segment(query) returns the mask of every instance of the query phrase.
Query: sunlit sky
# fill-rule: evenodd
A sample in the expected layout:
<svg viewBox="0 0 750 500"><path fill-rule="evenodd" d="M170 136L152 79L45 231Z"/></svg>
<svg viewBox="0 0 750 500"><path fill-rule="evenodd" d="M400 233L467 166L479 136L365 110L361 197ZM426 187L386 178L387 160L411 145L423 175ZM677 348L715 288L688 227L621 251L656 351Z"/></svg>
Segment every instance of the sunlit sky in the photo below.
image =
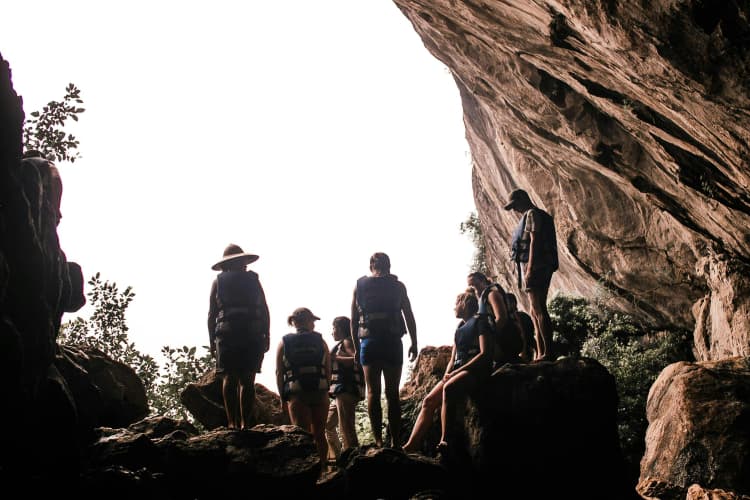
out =
<svg viewBox="0 0 750 500"><path fill-rule="evenodd" d="M470 162L458 92L449 70L429 53L407 19L392 2L339 0L270 2L192 1L65 2L24 0L3 5L0 53L10 63L15 91L23 97L26 114L63 95L69 81L79 86L86 111L71 130L80 140L81 160L59 165L64 185L59 241L68 258L81 264L86 280L96 272L121 286L132 286L136 296L127 313L130 338L140 350L158 357L161 346L208 345L206 321L210 286L217 273L210 269L230 242L261 256L250 268L259 273L271 314L272 351L289 328L285 320L294 308L305 305L322 318L316 326L330 344L332 318L348 314L355 280L368 272L369 255L379 250L390 254L393 272L407 285L418 327L419 347L451 344L456 321L453 310L456 295L464 289L474 247L458 226L474 210ZM269 352L257 380L275 391L273 355Z"/></svg>

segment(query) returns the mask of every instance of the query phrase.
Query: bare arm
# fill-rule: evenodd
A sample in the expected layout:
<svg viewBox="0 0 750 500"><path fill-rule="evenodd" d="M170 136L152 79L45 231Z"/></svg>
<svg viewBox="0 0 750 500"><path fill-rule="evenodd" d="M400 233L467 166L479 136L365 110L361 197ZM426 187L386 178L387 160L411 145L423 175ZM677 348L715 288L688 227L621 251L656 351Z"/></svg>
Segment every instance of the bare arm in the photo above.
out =
<svg viewBox="0 0 750 500"><path fill-rule="evenodd" d="M351 332L351 338L353 345L354 349L354 353L355 363L359 364L359 357L360 347L358 334L359 322L359 309L357 304L356 293L356 288L352 296L351 312L351 320L350 324Z"/></svg>
<svg viewBox="0 0 750 500"><path fill-rule="evenodd" d="M526 278L533 273L535 268L534 263L534 256L538 253L537 249L540 239L536 237L539 226L539 216L533 210L528 213L526 223L529 228L529 255L525 273Z"/></svg>
<svg viewBox="0 0 750 500"><path fill-rule="evenodd" d="M495 328L497 332L504 327L509 318L505 303L499 291L494 289L488 294L488 301L492 308L495 319Z"/></svg>
<svg viewBox="0 0 750 500"><path fill-rule="evenodd" d="M259 291L259 300L261 305L260 309L261 313L261 320L263 324L263 332L265 343L264 352L268 352L270 348L270 315L266 299L262 285L258 281Z"/></svg>
<svg viewBox="0 0 750 500"><path fill-rule="evenodd" d="M351 367L354 363L355 351L351 338L347 338L342 341L341 347L336 355L336 361L343 366Z"/></svg>
<svg viewBox="0 0 750 500"><path fill-rule="evenodd" d="M207 324L209 336L209 348L212 355L215 356L215 351L216 349L214 340L216 324L216 320L218 313L218 304L216 300L217 290L217 282L215 279L212 284L210 295L210 300Z"/></svg>
<svg viewBox="0 0 750 500"><path fill-rule="evenodd" d="M456 347L455 342L452 347L450 359L446 368L446 370L444 376L444 380L448 380L446 379L449 378L449 374L453 371L453 366L455 361L456 353Z"/></svg>
<svg viewBox="0 0 750 500"><path fill-rule="evenodd" d="M414 361L416 359L418 351L417 344L417 329L415 320L408 295L405 287L402 283L403 296L402 294L402 309L405 321L406 321L407 329L411 339L411 345L409 349L409 353L410 361Z"/></svg>
<svg viewBox="0 0 750 500"><path fill-rule="evenodd" d="M330 351L327 345L323 340L325 346L324 353L324 366L326 379L328 383L328 386L330 386L332 377L332 373L331 358Z"/></svg>
<svg viewBox="0 0 750 500"><path fill-rule="evenodd" d="M277 388L278 392L281 397L282 401L282 409L283 407L284 400L283 397L283 374L285 369L283 361L284 352L283 341L278 344L276 359L276 372Z"/></svg>

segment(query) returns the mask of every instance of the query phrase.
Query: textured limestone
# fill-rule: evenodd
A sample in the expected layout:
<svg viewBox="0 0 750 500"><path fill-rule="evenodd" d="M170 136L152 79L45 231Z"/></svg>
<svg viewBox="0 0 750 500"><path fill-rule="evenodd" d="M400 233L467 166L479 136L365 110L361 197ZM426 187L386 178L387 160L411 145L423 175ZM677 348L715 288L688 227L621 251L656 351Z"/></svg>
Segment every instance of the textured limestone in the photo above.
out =
<svg viewBox="0 0 750 500"><path fill-rule="evenodd" d="M665 0L543 1L394 0L422 38L428 50L452 70L462 98L467 137L474 157L473 183L478 212L486 236L490 265L506 286L513 283L507 243L517 217L499 208L514 187L526 188L535 202L556 216L561 265L551 288L607 301L657 325L674 325L695 329L696 353L702 360L750 354L750 320L748 316L750 239L749 157L748 66L748 3Z"/></svg>

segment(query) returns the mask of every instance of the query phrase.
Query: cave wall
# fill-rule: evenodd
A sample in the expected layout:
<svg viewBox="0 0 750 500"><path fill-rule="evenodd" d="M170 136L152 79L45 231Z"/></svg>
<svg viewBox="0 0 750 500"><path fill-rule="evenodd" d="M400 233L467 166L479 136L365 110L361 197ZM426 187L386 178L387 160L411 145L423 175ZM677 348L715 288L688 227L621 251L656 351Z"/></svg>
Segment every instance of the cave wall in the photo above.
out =
<svg viewBox="0 0 750 500"><path fill-rule="evenodd" d="M748 109L750 33L747 2L674 0L532 1L393 0L418 32L428 50L451 69L462 98L466 135L474 158L473 185L478 213L487 242L489 265L505 286L515 289L508 244L517 216L501 208L513 187L525 188L537 205L555 215L561 264L552 282L552 291L582 295L629 312L655 326L693 328L697 359L711 359L750 354L749 280L750 238L749 156L750 116Z"/></svg>
<svg viewBox="0 0 750 500"><path fill-rule="evenodd" d="M53 364L56 351L56 338L63 311L72 304L68 265L57 236L57 203L53 193L57 180L53 166L44 161L21 161L23 112L22 101L13 89L9 65L0 55L0 400L5 405L0 413L0 481L13 480L17 477L39 472L38 466L60 460L55 467L62 472L71 464L66 459L75 455L75 444L71 442L75 412L63 387L57 382L59 375Z"/></svg>

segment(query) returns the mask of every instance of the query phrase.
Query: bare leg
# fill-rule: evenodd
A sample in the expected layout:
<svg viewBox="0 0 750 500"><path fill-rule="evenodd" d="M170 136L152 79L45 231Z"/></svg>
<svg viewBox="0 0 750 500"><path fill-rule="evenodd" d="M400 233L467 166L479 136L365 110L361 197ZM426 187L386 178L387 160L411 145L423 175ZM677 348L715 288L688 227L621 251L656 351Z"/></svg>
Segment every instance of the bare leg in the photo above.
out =
<svg viewBox="0 0 750 500"><path fill-rule="evenodd" d="M341 396L340 395L329 405L325 430L326 439L328 444L328 460L335 460L340 456L341 450L341 443L337 429L339 425L340 420L339 416L338 403Z"/></svg>
<svg viewBox="0 0 750 500"><path fill-rule="evenodd" d="M254 423L254 413L253 415L255 400L255 373L252 373L239 379L239 407L241 412L240 427L242 429L250 429Z"/></svg>
<svg viewBox="0 0 750 500"><path fill-rule="evenodd" d="M234 429L238 428L240 423L239 410L238 406L239 406L238 380L237 375L225 373L223 377L222 387L222 391L227 419L227 427L230 429Z"/></svg>
<svg viewBox="0 0 750 500"><path fill-rule="evenodd" d="M381 394L381 375L383 368L375 365L368 365L363 367L367 389L367 399L368 413L371 425L371 429L375 440L375 447L382 447L383 443L382 436L382 410L380 398Z"/></svg>
<svg viewBox="0 0 750 500"><path fill-rule="evenodd" d="M470 373L466 371L459 371L446 382L443 387L443 393L441 413L441 442L448 442L451 426L454 422L458 402L462 400L466 396L468 389L474 380Z"/></svg>
<svg viewBox="0 0 750 500"><path fill-rule="evenodd" d="M326 424L329 408L327 392L322 394L321 398L318 404L313 405L309 407L310 417L310 425L309 430L312 434L318 450L321 466L321 475L325 474L328 449L325 432L326 428Z"/></svg>
<svg viewBox="0 0 750 500"><path fill-rule="evenodd" d="M359 443L356 431L355 418L355 413L357 401L357 397L352 394L341 394L336 398L336 402L339 419L339 425L341 432L344 449L352 447L358 447Z"/></svg>
<svg viewBox="0 0 750 500"><path fill-rule="evenodd" d="M418 450L422 443L424 436L432 425L433 417L435 412L441 404L443 399L443 387L444 383L441 379L424 399L413 429L411 434L407 442L403 447L403 452L413 452Z"/></svg>
<svg viewBox="0 0 750 500"><path fill-rule="evenodd" d="M548 288L531 288L527 293L529 294L531 310L531 316L534 323L537 346L537 359L549 359L552 354L552 323L547 308L546 300L548 292Z"/></svg>
<svg viewBox="0 0 750 500"><path fill-rule="evenodd" d="M399 387L402 369L402 365L390 366L383 369L383 373L385 384L385 392L388 408L388 418L392 443L392 447L396 448L400 447L401 439L400 433L401 423L401 409L399 395Z"/></svg>

